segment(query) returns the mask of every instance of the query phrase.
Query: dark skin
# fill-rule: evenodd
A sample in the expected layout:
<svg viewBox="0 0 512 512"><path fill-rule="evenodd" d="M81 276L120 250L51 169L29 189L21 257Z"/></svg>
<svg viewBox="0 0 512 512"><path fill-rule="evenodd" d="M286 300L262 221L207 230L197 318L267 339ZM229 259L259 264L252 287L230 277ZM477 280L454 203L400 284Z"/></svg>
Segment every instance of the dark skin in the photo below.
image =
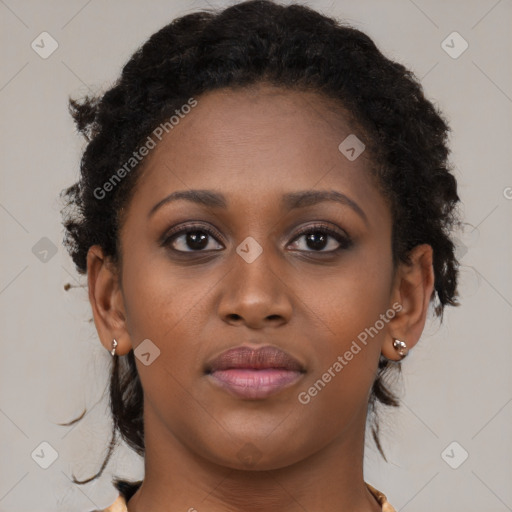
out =
<svg viewBox="0 0 512 512"><path fill-rule="evenodd" d="M391 360L401 359L392 345L396 337L413 349L423 330L434 282L431 247L423 244L411 250L411 263L392 266L390 208L370 175L367 151L351 163L337 147L353 130L345 118L332 110L315 94L263 86L249 90L215 91L199 97L197 106L148 155L133 198L125 209L120 237L122 259L116 267L97 245L90 248L88 256L89 297L101 343L110 351L113 337L118 341L117 355L124 355L148 338L162 351L149 367L135 359L144 391L145 479L139 491L128 501L128 512L193 510L214 512L239 511L380 511L380 507L365 485L363 477L364 432L368 399L381 353ZM204 373L204 363L225 350L241 345L253 347L269 344L285 350L302 363L307 371L295 385L265 399L251 400L237 398L213 386ZM306 406L296 396L311 387L361 333L397 302L403 307L379 332ZM280 201L283 194L307 190L336 190L351 199L362 210L331 200L287 211ZM184 199L167 203L148 216L154 206L174 191L206 188L224 194L228 207L203 206ZM171 228L193 222L192 231L212 227L220 236L208 236L203 250L187 243L186 233L163 246L160 242ZM329 235L323 248L310 244L299 229L320 223L352 241L348 245ZM235 250L248 235L254 238L264 250L256 260L248 264ZM250 443L258 455L257 465L249 468L238 452Z"/></svg>

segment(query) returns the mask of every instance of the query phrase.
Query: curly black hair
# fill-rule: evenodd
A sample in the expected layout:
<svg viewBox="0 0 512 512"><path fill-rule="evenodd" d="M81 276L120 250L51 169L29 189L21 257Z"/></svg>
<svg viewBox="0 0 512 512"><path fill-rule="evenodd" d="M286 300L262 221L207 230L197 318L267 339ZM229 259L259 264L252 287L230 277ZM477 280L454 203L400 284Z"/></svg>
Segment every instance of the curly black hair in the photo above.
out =
<svg viewBox="0 0 512 512"><path fill-rule="evenodd" d="M412 72L402 65L385 57L367 35L346 23L327 17L301 4L281 5L269 0L252 0L239 3L222 10L203 10L177 18L154 34L130 58L116 83L102 95L70 101L70 111L78 128L88 142L81 160L79 181L61 193L65 202L63 212L66 234L64 242L79 272L85 275L88 248L97 243L114 263L119 263L119 231L123 221L122 214L136 188L137 178L142 164L138 164L108 195L99 199L97 191L127 162L155 128L193 97L219 88L243 88L265 83L288 89L315 92L319 99L327 100L345 110L362 134L372 156L372 173L389 205L393 219L392 246L394 263L408 261L410 250L421 243L429 244L433 249L435 315L441 317L445 305L457 305L458 263L450 233L458 220L456 205L459 201L456 180L450 169L447 139L450 128L437 107L425 97L421 85ZM126 356L114 357L110 382L110 406L113 418L112 436L108 453L98 473L89 479L74 483L86 483L101 475L114 449L117 430L133 450L144 456L143 394L132 349ZM376 410L377 403L397 407L400 401L387 382L390 370L400 370L400 365L381 356L368 403L372 435L382 456Z"/></svg>

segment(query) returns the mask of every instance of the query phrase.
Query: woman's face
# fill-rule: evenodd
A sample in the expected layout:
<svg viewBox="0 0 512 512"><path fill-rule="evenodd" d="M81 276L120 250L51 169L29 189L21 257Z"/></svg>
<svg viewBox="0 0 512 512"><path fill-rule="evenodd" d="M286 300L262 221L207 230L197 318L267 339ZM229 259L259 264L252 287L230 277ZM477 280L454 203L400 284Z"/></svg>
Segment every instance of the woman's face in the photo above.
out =
<svg viewBox="0 0 512 512"><path fill-rule="evenodd" d="M198 105L174 127L148 156L121 231L121 297L125 332L117 335L134 349L144 395L146 430L215 463L238 469L256 463L259 469L280 468L319 453L331 443L341 445L363 434L368 397L383 343L390 341L390 322L396 311L395 275L392 263L390 209L370 178L368 152L357 153L340 144L353 133L344 119L327 108L315 95L262 86L252 90L220 90L197 97ZM274 347L286 352L298 365L296 370L268 353L263 359L228 357L223 368L209 375L212 361L227 350L242 346L251 349ZM178 190L190 197L170 200Z"/></svg>

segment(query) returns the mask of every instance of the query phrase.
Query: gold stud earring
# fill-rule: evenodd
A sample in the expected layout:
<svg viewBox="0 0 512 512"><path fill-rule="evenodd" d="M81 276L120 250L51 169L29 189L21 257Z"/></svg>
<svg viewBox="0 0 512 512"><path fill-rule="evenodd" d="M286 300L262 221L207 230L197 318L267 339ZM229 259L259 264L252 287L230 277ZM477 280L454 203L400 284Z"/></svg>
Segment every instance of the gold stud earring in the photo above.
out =
<svg viewBox="0 0 512 512"><path fill-rule="evenodd" d="M393 346L402 359L407 356L408 352L408 350L407 346L405 342L397 339L396 338L393 342Z"/></svg>

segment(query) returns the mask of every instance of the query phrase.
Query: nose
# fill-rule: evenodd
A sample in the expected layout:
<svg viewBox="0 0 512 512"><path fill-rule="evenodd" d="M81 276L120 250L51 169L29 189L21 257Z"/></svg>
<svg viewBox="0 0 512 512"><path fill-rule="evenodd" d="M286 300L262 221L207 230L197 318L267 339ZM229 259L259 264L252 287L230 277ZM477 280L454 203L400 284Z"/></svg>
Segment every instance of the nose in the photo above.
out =
<svg viewBox="0 0 512 512"><path fill-rule="evenodd" d="M218 313L224 322L234 325L245 325L253 329L262 329L268 326L276 327L288 323L292 313L292 306L290 285L285 282L286 277L277 269L276 264L272 265L264 250L255 261L248 263L236 253L234 255L235 261L231 271L224 278L222 284L222 296L219 303Z"/></svg>

